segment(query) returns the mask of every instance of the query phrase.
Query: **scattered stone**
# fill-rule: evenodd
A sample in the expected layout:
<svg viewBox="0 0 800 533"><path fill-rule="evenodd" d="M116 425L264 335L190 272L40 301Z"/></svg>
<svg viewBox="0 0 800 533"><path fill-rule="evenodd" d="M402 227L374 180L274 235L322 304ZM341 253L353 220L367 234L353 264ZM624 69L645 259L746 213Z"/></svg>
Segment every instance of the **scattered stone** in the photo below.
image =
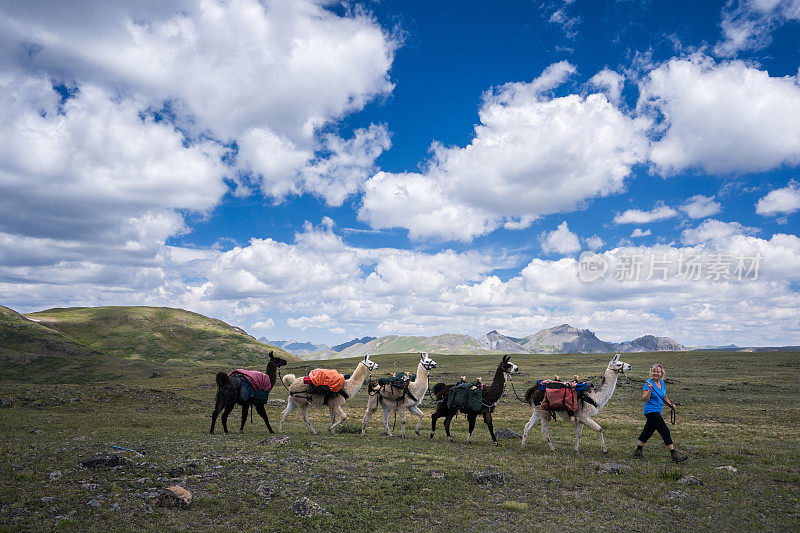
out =
<svg viewBox="0 0 800 533"><path fill-rule="evenodd" d="M703 485L702 481L696 477L692 475L687 475L678 480L679 483L687 485Z"/></svg>
<svg viewBox="0 0 800 533"><path fill-rule="evenodd" d="M13 406L13 399L7 398L4 398L0 399L0 407L4 408L8 408Z"/></svg>
<svg viewBox="0 0 800 533"><path fill-rule="evenodd" d="M129 462L127 459L116 454L100 454L80 461L80 465L86 468L113 467L123 465Z"/></svg>
<svg viewBox="0 0 800 533"><path fill-rule="evenodd" d="M431 469L430 472L430 477L438 479L445 478L447 474L445 472L437 470Z"/></svg>
<svg viewBox="0 0 800 533"><path fill-rule="evenodd" d="M296 515L303 517L307 517L320 515L327 516L332 516L325 508L306 497L303 497L292 504L291 509Z"/></svg>
<svg viewBox="0 0 800 533"><path fill-rule="evenodd" d="M158 505L164 507L175 507L187 509L190 505L192 500L192 494L185 488L178 486L171 486L162 490L158 497Z"/></svg>
<svg viewBox="0 0 800 533"><path fill-rule="evenodd" d="M170 478L175 478L183 476L185 473L185 468L181 466L176 466L169 470L168 474Z"/></svg>
<svg viewBox="0 0 800 533"><path fill-rule="evenodd" d="M186 464L185 468L188 470L195 470L199 469L202 465L203 464L199 461L191 461Z"/></svg>
<svg viewBox="0 0 800 533"><path fill-rule="evenodd" d="M271 399L267 401L267 406L272 407L285 407L286 403L285 400L279 399Z"/></svg>
<svg viewBox="0 0 800 533"><path fill-rule="evenodd" d="M286 435L274 435L276 436L271 436L265 439L260 442L261 445L272 444L282 445L290 443L290 437Z"/></svg>
<svg viewBox="0 0 800 533"><path fill-rule="evenodd" d="M147 478L143 477L135 480L136 483L142 484L146 482L147 482Z"/></svg>
<svg viewBox="0 0 800 533"><path fill-rule="evenodd" d="M99 484L93 483L82 483L81 487L86 490L99 490L100 486Z"/></svg>
<svg viewBox="0 0 800 533"><path fill-rule="evenodd" d="M503 440L515 438L521 438L522 435L514 431L509 428L499 428L495 433L497 440Z"/></svg>
<svg viewBox="0 0 800 533"><path fill-rule="evenodd" d="M79 436L77 436L72 439L75 441L83 441L90 440L91 437L83 435Z"/></svg>
<svg viewBox="0 0 800 533"><path fill-rule="evenodd" d="M603 473L612 474L620 474L626 472L633 471L632 467L623 464L615 463L600 463L596 461L593 463L595 470Z"/></svg>
<svg viewBox="0 0 800 533"><path fill-rule="evenodd" d="M113 511L117 511L121 508L120 507L118 502L115 502L111 507L110 509Z"/></svg>
<svg viewBox="0 0 800 533"><path fill-rule="evenodd" d="M732 473L736 473L738 470L734 467L730 465L726 465L724 466L720 466L715 469L717 470L724 471L728 471Z"/></svg>
<svg viewBox="0 0 800 533"><path fill-rule="evenodd" d="M669 491L666 495L667 498L673 500L684 500L691 497L689 495L679 490L675 490L677 491Z"/></svg>
<svg viewBox="0 0 800 533"><path fill-rule="evenodd" d="M308 448L317 448L321 446L321 444L315 441L307 441L304 445Z"/></svg>
<svg viewBox="0 0 800 533"><path fill-rule="evenodd" d="M55 498L53 497L45 496L40 499L40 501L44 503L48 503L54 501Z"/></svg>
<svg viewBox="0 0 800 533"><path fill-rule="evenodd" d="M275 489L270 486L270 483L266 482L262 482L255 490L256 494L264 498L272 497L275 493Z"/></svg>
<svg viewBox="0 0 800 533"><path fill-rule="evenodd" d="M485 485L489 486L496 485L500 486L505 484L505 476L502 472L494 471L472 471L471 474L473 482L479 485Z"/></svg>
<svg viewBox="0 0 800 533"><path fill-rule="evenodd" d="M62 476L62 472L59 470L55 471L54 471L49 474L49 479L52 480L57 480L61 478Z"/></svg>
<svg viewBox="0 0 800 533"><path fill-rule="evenodd" d="M99 501L95 499L92 499L87 502L87 505L97 508L101 506L101 504Z"/></svg>

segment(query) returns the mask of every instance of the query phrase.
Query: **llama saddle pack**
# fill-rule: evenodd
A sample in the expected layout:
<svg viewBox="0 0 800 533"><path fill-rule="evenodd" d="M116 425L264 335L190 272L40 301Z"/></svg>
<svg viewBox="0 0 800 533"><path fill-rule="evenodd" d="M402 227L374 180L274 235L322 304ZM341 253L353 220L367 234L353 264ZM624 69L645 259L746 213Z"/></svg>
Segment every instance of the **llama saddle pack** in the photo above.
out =
<svg viewBox="0 0 800 533"><path fill-rule="evenodd" d="M308 376L304 378L304 382L324 391L335 393L338 393L343 388L345 381L345 376L337 371L332 369L324 369L318 368L311 371ZM327 389L322 389L323 387L327 387Z"/></svg>
<svg viewBox="0 0 800 533"><path fill-rule="evenodd" d="M545 397L541 405L542 409L549 411L566 411L570 413L577 411L580 406L580 401L587 399L594 404L589 398L582 395L592 386L591 382L564 382L552 380L539 380L536 387L545 392Z"/></svg>
<svg viewBox="0 0 800 533"><path fill-rule="evenodd" d="M406 372L398 372L391 376L385 377L378 379L378 384L381 386L388 385L397 388L407 388L409 383L415 381L417 375L413 375Z"/></svg>
<svg viewBox="0 0 800 533"><path fill-rule="evenodd" d="M481 384L470 382L465 382L456 384L450 388L447 404L449 409L456 409L474 411L481 411L483 404L483 388Z"/></svg>
<svg viewBox="0 0 800 533"><path fill-rule="evenodd" d="M229 376L239 375L242 379L239 394L240 401L247 402L251 400L265 401L272 386L271 382L268 375L262 372L245 370L241 369L236 369L229 374Z"/></svg>

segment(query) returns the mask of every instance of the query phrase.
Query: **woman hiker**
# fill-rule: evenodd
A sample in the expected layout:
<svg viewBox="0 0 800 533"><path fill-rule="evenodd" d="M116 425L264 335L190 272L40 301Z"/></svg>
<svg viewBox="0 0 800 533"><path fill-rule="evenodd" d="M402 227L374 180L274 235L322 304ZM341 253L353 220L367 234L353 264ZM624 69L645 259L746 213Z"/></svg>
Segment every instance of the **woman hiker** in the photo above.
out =
<svg viewBox="0 0 800 533"><path fill-rule="evenodd" d="M666 393L666 385L662 379L664 375L663 367L659 364L653 364L650 370L650 378L645 383L643 387L644 414L646 419L646 423L637 441L637 447L633 455L637 458L643 458L643 446L656 430L658 431L671 454L671 460L677 463L687 459L686 454L679 454L674 448L669 429L662 417L662 409L665 402L674 410L675 404L670 401Z"/></svg>

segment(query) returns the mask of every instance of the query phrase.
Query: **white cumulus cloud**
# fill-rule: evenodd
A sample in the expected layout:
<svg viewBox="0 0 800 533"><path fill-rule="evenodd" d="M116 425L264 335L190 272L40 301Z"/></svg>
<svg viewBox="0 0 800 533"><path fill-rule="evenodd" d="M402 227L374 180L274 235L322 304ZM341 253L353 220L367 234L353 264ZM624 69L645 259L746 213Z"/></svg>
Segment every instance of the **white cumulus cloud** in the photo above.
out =
<svg viewBox="0 0 800 533"><path fill-rule="evenodd" d="M648 120L631 118L622 112L602 94L576 95L554 98L543 94L561 83L575 68L563 62L552 65L538 78L529 83L513 83L501 86L485 94L473 140L464 148L434 145L432 159L424 172L396 174L381 172L367 181L359 217L376 228L407 227L412 238L430 237L468 241L510 222L510 227L524 227L539 216L576 209L590 199L619 192L634 165L643 160L647 144L644 133L649 125Z"/></svg>
<svg viewBox="0 0 800 533"><path fill-rule="evenodd" d="M581 249L578 236L569 230L566 220L557 226L557 229L550 232L545 232L540 235L540 240L543 251L547 253L553 252L564 255L576 252Z"/></svg>
<svg viewBox="0 0 800 533"><path fill-rule="evenodd" d="M704 218L719 213L721 209L721 205L719 202L715 201L713 196L709 197L702 195L696 195L689 198L680 208L688 216L693 219Z"/></svg>
<svg viewBox="0 0 800 533"><path fill-rule="evenodd" d="M663 135L652 144L650 158L660 172L669 175L688 168L699 168L710 174L763 171L783 165L800 163L800 129L795 126L800 120L800 86L796 76L771 77L769 73L739 61L715 62L707 56L695 55L686 59L672 59L651 71L640 85L639 111L651 109L663 115Z"/></svg>
<svg viewBox="0 0 800 533"><path fill-rule="evenodd" d="M800 183L792 181L785 187L773 190L759 200L756 205L756 213L767 216L773 216L781 214L790 214L800 209Z"/></svg>
<svg viewBox="0 0 800 533"><path fill-rule="evenodd" d="M622 213L615 214L614 221L615 224L644 224L664 220L678 216L678 212L674 209L665 205L660 205L649 211L645 211L636 209L627 210Z"/></svg>

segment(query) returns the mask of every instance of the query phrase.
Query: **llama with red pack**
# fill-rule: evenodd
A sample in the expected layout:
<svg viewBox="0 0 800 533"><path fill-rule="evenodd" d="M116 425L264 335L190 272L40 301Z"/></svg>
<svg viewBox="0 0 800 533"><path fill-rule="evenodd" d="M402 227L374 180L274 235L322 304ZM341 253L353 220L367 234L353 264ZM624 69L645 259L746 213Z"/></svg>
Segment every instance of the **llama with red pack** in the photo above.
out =
<svg viewBox="0 0 800 533"><path fill-rule="evenodd" d="M542 380L525 392L525 401L532 406L532 415L525 427L522 442L523 447L530 429L541 420L543 437L552 450L556 450L549 436L549 426L551 417L557 416L565 420L575 417L575 452L579 449L580 437L584 424L598 433L603 453L607 453L602 427L590 418L595 415L605 406L613 394L617 384L618 375L631 370L631 365L619 360L620 354L616 354L607 366L601 384L594 390L579 391L577 382L569 383L555 383Z"/></svg>

